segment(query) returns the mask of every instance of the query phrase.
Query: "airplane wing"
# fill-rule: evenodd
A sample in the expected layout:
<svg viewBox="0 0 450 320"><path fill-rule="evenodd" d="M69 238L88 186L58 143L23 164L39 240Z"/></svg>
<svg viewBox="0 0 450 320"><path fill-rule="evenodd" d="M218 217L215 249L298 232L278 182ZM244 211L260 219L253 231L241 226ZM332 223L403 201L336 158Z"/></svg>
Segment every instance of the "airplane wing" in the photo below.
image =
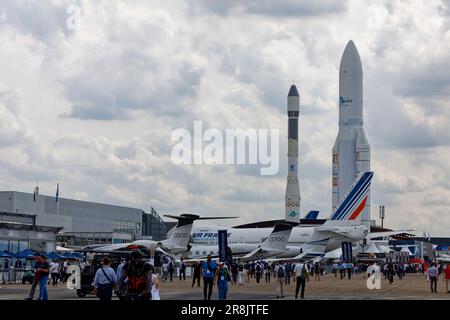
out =
<svg viewBox="0 0 450 320"><path fill-rule="evenodd" d="M344 229L337 227L321 227L317 229L317 232L333 234L338 235L344 236L348 237L349 236L347 232L343 231L342 230Z"/></svg>
<svg viewBox="0 0 450 320"><path fill-rule="evenodd" d="M371 239L383 237L387 237L396 235L405 234L412 234L410 233L414 230L396 230L396 231L378 232L369 233L366 238L370 240Z"/></svg>
<svg viewBox="0 0 450 320"><path fill-rule="evenodd" d="M245 261L250 261L255 260L259 258L258 255L264 254L265 253L269 253L268 251L261 247L259 247L257 248L251 252L240 258L240 260Z"/></svg>

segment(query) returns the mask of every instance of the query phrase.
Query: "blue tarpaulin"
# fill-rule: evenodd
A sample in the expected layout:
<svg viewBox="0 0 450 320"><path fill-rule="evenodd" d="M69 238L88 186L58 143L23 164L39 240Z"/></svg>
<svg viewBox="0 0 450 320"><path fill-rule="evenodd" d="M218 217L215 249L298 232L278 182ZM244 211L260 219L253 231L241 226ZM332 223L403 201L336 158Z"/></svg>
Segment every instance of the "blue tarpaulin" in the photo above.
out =
<svg viewBox="0 0 450 320"><path fill-rule="evenodd" d="M47 254L47 258L52 260L61 259L64 257L55 252L50 252L52 253Z"/></svg>
<svg viewBox="0 0 450 320"><path fill-rule="evenodd" d="M82 254L78 253L69 253L67 252L62 255L62 258L69 259L80 259L80 260L84 259L84 256Z"/></svg>
<svg viewBox="0 0 450 320"><path fill-rule="evenodd" d="M22 259L26 258L29 258L37 255L38 253L36 251L27 249L25 250L23 250L13 255L15 259L16 258Z"/></svg>
<svg viewBox="0 0 450 320"><path fill-rule="evenodd" d="M1 251L0 253L0 257L4 258L5 257L11 257L12 255L11 253L5 250L6 251Z"/></svg>

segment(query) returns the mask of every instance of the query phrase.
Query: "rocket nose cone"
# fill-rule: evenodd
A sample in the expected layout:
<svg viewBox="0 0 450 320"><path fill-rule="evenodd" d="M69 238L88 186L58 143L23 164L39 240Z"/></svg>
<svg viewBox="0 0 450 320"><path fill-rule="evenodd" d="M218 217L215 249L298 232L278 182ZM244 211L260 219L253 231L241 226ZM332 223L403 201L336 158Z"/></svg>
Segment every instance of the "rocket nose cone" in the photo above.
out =
<svg viewBox="0 0 450 320"><path fill-rule="evenodd" d="M362 74L362 65L360 57L357 48L351 39L346 46L341 60L340 67L340 75L358 75Z"/></svg>
<svg viewBox="0 0 450 320"><path fill-rule="evenodd" d="M295 85L292 85L289 91L288 96L299 96L298 90L297 89Z"/></svg>

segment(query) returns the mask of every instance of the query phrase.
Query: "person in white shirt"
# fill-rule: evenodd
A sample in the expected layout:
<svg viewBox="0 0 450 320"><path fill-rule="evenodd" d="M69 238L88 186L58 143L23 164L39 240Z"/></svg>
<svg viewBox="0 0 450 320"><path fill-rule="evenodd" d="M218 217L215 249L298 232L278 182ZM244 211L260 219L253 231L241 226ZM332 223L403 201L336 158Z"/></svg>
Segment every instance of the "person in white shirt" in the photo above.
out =
<svg viewBox="0 0 450 320"><path fill-rule="evenodd" d="M50 264L50 272L52 279L52 283L53 287L57 287L57 284L59 276L59 265L56 261L52 261Z"/></svg>
<svg viewBox="0 0 450 320"><path fill-rule="evenodd" d="M428 274L432 293L437 293L437 285L439 273L439 270L436 264L432 264L432 265L428 270Z"/></svg>
<svg viewBox="0 0 450 320"><path fill-rule="evenodd" d="M298 297L298 293L301 285L301 299L304 299L304 294L306 285L306 281L309 281L309 272L310 272L307 264L305 263L300 262L295 265L294 272L294 282L296 282L296 287L295 296L296 300Z"/></svg>
<svg viewBox="0 0 450 320"><path fill-rule="evenodd" d="M333 272L332 270L333 274L334 272L335 277L337 277L337 275L339 267L337 263L334 263L332 267Z"/></svg>
<svg viewBox="0 0 450 320"><path fill-rule="evenodd" d="M158 278L156 273L153 273L152 276L152 287L151 292L152 300L160 300L159 287L159 283Z"/></svg>
<svg viewBox="0 0 450 320"><path fill-rule="evenodd" d="M166 261L162 266L163 271L163 275L162 279L164 282L167 281L168 273L169 269L169 265Z"/></svg>

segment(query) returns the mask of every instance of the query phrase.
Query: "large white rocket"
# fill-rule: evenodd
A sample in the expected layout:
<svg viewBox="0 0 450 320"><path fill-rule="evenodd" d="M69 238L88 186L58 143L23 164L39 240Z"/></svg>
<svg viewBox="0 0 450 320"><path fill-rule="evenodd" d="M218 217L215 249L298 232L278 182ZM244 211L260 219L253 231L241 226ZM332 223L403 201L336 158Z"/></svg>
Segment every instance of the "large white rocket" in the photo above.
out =
<svg viewBox="0 0 450 320"><path fill-rule="evenodd" d="M341 199L346 193L353 182L359 174L370 170L370 146L363 128L363 73L361 60L355 44L350 40L345 49L341 60L339 74L339 131L332 152L332 206L333 212ZM361 214L361 223L370 229L370 191L365 207Z"/></svg>
<svg viewBox="0 0 450 320"><path fill-rule="evenodd" d="M289 91L287 101L288 127L288 169L287 184L285 198L285 209L286 221L296 223L300 223L300 192L298 178L298 130L299 108L299 101L300 99L298 91L295 85L292 85Z"/></svg>

